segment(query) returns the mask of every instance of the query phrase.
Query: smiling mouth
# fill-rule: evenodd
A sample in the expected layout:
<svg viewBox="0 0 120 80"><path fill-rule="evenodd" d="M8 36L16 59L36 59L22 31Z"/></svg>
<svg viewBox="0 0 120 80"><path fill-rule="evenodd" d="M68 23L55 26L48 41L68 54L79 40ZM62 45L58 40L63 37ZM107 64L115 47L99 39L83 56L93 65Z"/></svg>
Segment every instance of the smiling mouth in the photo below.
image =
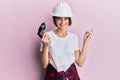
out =
<svg viewBox="0 0 120 80"><path fill-rule="evenodd" d="M61 27L65 27L67 24L60 24Z"/></svg>

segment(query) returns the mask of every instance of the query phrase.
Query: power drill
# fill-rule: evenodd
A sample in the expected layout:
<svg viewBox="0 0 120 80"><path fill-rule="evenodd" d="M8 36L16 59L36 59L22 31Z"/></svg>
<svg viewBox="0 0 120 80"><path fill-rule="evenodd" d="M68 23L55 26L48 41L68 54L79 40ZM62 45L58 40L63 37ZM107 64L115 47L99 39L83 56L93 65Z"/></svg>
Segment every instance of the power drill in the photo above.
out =
<svg viewBox="0 0 120 80"><path fill-rule="evenodd" d="M42 38L42 37L44 33L44 29L45 31L46 25L44 21L43 24L42 22L38 30L38 33L37 33L40 38Z"/></svg>

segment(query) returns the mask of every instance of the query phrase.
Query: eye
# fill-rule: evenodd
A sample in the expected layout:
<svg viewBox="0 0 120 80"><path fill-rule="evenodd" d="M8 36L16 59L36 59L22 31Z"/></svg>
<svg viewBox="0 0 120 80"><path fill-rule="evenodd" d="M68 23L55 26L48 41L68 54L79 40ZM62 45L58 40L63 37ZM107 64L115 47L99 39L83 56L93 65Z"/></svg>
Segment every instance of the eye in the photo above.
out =
<svg viewBox="0 0 120 80"><path fill-rule="evenodd" d="M67 20L70 18L66 17L63 19Z"/></svg>
<svg viewBox="0 0 120 80"><path fill-rule="evenodd" d="M61 17L57 17L57 20L61 20L62 18Z"/></svg>

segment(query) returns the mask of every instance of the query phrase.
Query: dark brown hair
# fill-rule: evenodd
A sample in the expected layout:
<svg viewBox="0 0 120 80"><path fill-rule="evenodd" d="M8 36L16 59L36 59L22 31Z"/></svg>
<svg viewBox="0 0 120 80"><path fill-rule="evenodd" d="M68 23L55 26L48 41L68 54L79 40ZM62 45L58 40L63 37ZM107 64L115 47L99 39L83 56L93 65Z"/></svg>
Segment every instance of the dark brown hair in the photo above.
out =
<svg viewBox="0 0 120 80"><path fill-rule="evenodd" d="M56 18L57 19L61 17L53 16L53 22L55 25L56 26L57 26L56 22ZM69 22L69 27L72 23L71 17L65 17L68 18Z"/></svg>

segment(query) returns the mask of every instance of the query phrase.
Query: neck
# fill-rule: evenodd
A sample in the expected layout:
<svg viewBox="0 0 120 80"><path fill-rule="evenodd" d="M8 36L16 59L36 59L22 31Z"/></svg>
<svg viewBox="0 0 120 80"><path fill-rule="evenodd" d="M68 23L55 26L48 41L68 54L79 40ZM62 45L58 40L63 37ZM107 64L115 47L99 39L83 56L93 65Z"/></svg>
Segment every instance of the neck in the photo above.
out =
<svg viewBox="0 0 120 80"><path fill-rule="evenodd" d="M54 31L58 32L56 33L66 34L67 32L67 30L64 30L58 29Z"/></svg>
<svg viewBox="0 0 120 80"><path fill-rule="evenodd" d="M59 37L65 37L67 34L67 30L62 30L56 29L58 30L54 30L54 33Z"/></svg>

